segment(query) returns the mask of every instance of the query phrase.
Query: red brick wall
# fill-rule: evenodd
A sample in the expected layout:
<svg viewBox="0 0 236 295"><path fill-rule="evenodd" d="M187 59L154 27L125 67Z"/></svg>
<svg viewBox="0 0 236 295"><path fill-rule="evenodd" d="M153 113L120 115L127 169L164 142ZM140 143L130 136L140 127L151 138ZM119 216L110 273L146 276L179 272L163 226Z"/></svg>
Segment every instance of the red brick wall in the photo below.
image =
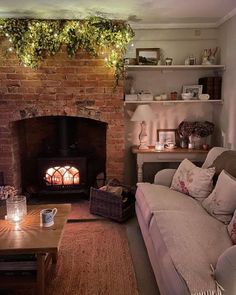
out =
<svg viewBox="0 0 236 295"><path fill-rule="evenodd" d="M0 57L0 171L4 171L5 182L20 187L20 164L19 150L20 140L17 140L17 129L14 123L16 121L33 117L64 115L89 118L108 123L107 136L107 157L106 172L108 178L115 177L122 181L124 174L124 129L123 94L123 81L121 81L115 91L113 90L114 80L113 71L109 70L105 65L103 59L94 58L84 52L78 52L74 58L69 58L64 50L55 56L46 59L36 71L19 65L19 63L14 54L4 57L2 47Z"/></svg>

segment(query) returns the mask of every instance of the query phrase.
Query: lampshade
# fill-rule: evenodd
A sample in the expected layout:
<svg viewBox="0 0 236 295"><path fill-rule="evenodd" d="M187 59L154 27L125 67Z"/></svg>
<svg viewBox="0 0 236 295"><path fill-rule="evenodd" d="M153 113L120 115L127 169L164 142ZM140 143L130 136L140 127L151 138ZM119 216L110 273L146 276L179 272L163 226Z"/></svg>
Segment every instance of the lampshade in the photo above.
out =
<svg viewBox="0 0 236 295"><path fill-rule="evenodd" d="M139 104L131 118L131 121L150 121L154 119L155 119L155 115L150 106L146 104Z"/></svg>

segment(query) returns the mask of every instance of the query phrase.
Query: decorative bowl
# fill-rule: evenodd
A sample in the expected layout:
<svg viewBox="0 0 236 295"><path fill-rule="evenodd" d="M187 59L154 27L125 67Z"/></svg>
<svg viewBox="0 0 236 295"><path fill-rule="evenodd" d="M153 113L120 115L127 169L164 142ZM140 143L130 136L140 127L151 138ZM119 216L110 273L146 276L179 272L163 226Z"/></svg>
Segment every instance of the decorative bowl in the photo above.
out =
<svg viewBox="0 0 236 295"><path fill-rule="evenodd" d="M193 98L193 94L191 93L182 93L181 95L183 100L191 100Z"/></svg>
<svg viewBox="0 0 236 295"><path fill-rule="evenodd" d="M202 100L209 100L210 99L210 95L208 94L199 94L199 99Z"/></svg>

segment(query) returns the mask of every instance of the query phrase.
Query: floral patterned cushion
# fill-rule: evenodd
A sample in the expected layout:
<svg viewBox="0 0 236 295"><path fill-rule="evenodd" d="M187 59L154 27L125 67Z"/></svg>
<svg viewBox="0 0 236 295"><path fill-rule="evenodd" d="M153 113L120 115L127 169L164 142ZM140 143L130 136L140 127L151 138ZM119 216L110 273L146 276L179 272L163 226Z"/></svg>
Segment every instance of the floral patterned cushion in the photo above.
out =
<svg viewBox="0 0 236 295"><path fill-rule="evenodd" d="M225 171L224 169L220 174L217 181L216 185L212 193L210 194L208 198L203 201L202 206L213 216L219 220L227 224L229 223L235 210L236 210L236 179Z"/></svg>
<svg viewBox="0 0 236 295"><path fill-rule="evenodd" d="M227 228L231 239L234 245L235 243L236 245L236 212L235 210L233 217L230 222Z"/></svg>
<svg viewBox="0 0 236 295"><path fill-rule="evenodd" d="M184 159L179 166L174 176L172 181L171 188L172 189L176 190L200 200L201 201L208 196L211 192L213 187L212 182L212 178L215 172L215 168L207 168L209 169L200 168L195 165L190 161L188 159Z"/></svg>

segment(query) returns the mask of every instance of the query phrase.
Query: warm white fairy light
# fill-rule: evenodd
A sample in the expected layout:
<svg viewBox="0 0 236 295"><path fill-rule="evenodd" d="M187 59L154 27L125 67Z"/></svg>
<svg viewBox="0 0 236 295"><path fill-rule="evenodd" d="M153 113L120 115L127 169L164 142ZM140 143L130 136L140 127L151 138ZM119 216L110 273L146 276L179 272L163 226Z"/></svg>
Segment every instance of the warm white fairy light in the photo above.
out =
<svg viewBox="0 0 236 295"><path fill-rule="evenodd" d="M9 53L14 50L24 66L29 66L33 68L37 67L45 56L54 55L59 51L61 44L67 43L69 56L73 56L81 43L81 48L95 55L101 55L101 56L109 67L114 67L117 71L116 80L119 75L122 65L123 55L127 46L134 34L130 26L122 23L118 26L113 21L98 17L92 17L85 20L67 20L62 22L61 20L21 20L12 19L2 20L0 28L8 39L12 44L8 49ZM73 34L76 34L76 40L74 40ZM98 39L98 43L94 41Z"/></svg>

